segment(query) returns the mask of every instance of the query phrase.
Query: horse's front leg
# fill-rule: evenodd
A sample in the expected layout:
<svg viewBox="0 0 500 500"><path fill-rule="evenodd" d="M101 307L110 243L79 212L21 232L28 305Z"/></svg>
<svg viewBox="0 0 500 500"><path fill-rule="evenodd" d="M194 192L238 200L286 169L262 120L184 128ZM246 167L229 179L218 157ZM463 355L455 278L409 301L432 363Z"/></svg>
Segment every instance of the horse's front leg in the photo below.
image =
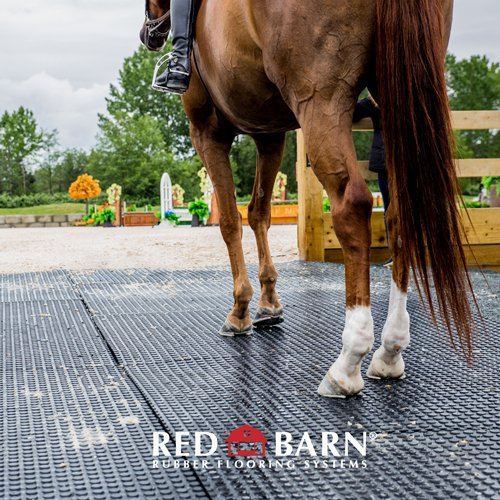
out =
<svg viewBox="0 0 500 500"><path fill-rule="evenodd" d="M261 286L261 292L254 324L258 326L271 326L283 322L283 308L280 302L279 297L275 289L278 275L272 259L267 236L271 218L271 201L274 184L282 159L285 140L285 133L262 135L254 138L257 146L257 162L256 175L253 190L252 199L249 205L249 223L253 230L256 238L259 258L259 279Z"/></svg>
<svg viewBox="0 0 500 500"><path fill-rule="evenodd" d="M344 255L346 286L346 311L345 324L342 336L342 349L337 359L328 371L318 389L320 395L328 397L343 397L359 393L364 386L360 368L363 357L371 350L373 343L373 323L370 305L369 254L371 239L371 231L370 220L373 201L365 182L358 169L354 147L352 140L350 114L346 113L337 118L327 113L315 115L314 122L302 124L305 134L307 148L313 169L326 190L331 202L334 229L341 245ZM349 102L341 102L338 109L349 109ZM332 122L337 124L333 127L324 127Z"/></svg>
<svg viewBox="0 0 500 500"><path fill-rule="evenodd" d="M220 212L220 230L227 247L230 261L234 284L234 305L219 333L224 336L247 335L251 334L252 328L252 323L249 312L249 306L253 293L252 287L248 277L242 245L242 229L241 216L237 209L235 193L235 186L229 158L229 152L234 136L214 129L208 126L196 127L192 125L191 134L194 145L212 180Z"/></svg>
<svg viewBox="0 0 500 500"><path fill-rule="evenodd" d="M391 203L388 208L387 219L389 234L389 247L392 253L393 260L392 279L388 312L387 318L382 332L381 345L374 354L366 375L371 378L400 378L404 376L404 361L401 353L408 345L410 341L409 323L409 316L406 308L407 300L407 291L409 275L409 265L402 259L398 229L396 209L396 203Z"/></svg>

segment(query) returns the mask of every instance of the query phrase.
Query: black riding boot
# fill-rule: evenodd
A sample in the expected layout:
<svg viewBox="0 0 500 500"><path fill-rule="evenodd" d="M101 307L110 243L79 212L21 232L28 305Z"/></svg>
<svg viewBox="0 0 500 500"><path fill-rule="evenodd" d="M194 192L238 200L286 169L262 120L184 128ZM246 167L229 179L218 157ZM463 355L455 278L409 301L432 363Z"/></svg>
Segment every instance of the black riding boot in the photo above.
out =
<svg viewBox="0 0 500 500"><path fill-rule="evenodd" d="M192 45L193 5L193 0L171 0L171 30L173 45L173 49L168 63L168 67L155 81L153 87L157 90L179 94L183 94L188 88L191 74L191 64L190 60Z"/></svg>

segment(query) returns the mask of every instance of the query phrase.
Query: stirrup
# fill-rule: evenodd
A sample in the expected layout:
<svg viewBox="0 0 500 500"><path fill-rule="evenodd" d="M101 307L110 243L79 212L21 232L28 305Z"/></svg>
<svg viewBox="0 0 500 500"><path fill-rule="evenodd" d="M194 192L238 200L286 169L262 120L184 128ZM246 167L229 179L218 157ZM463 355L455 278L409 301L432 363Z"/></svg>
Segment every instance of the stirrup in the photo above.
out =
<svg viewBox="0 0 500 500"><path fill-rule="evenodd" d="M165 54L159 58L155 66L151 87L155 90L165 93L172 93L180 95L184 95L185 91L180 92L175 89L171 89L167 87L161 86L156 84L156 79L157 81L158 74L164 65L169 63L173 58L173 52ZM180 73L189 76L189 73L180 71L173 71L171 72Z"/></svg>
<svg viewBox="0 0 500 500"><path fill-rule="evenodd" d="M160 70L164 64L169 62L172 58L173 53L172 52L165 54L159 58L155 66L151 87L155 90L166 93L170 92L164 87L160 86L156 84L157 77Z"/></svg>

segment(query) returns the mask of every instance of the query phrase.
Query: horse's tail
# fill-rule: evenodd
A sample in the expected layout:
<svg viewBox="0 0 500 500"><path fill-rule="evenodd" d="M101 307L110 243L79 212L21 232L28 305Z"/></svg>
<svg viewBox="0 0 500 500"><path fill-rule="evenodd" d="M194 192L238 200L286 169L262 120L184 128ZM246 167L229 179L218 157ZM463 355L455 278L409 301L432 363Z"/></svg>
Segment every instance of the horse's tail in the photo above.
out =
<svg viewBox="0 0 500 500"><path fill-rule="evenodd" d="M472 290L460 237L462 225L457 204L459 191L453 155L454 147L446 84L444 63L446 47L444 28L443 0L377 0L377 30L376 51L377 87L381 110L391 188L398 213L398 225L402 257L411 264L420 294L423 288L434 322L436 318L431 296L431 276L434 283L439 311L445 322L453 344L453 323L456 329L461 346L468 360L472 355L472 316L467 293Z"/></svg>

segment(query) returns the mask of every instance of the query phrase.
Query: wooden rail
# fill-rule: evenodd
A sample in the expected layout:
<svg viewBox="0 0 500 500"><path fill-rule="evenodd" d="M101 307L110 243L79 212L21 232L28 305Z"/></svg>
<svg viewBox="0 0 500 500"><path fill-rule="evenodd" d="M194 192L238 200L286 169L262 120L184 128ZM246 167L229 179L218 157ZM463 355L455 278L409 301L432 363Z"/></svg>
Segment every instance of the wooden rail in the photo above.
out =
<svg viewBox="0 0 500 500"><path fill-rule="evenodd" d="M297 132L297 175L299 204L298 233L299 256L302 260L321 261L343 261L340 244L334 233L330 215L323 212L323 188L307 164L306 152L302 131ZM464 217L464 227L470 246L467 250L470 265L478 263L483 266L500 270L500 208L468 209L469 217ZM453 111L452 116L454 130L471 130L500 129L500 111ZM460 177L481 177L489 175L500 176L500 159L476 159L456 160L457 174ZM372 215L372 261L384 261L389 255L386 241L383 211L375 211ZM376 180L377 176L368 170L368 161L361 161L357 163L366 180ZM354 125L352 130L361 131L372 131L371 119L364 119Z"/></svg>
<svg viewBox="0 0 500 500"><path fill-rule="evenodd" d="M475 130L500 129L500 111L496 110L491 111L452 111L452 125L454 130ZM354 124L353 125L353 131L370 131L373 129L371 119L365 118Z"/></svg>

